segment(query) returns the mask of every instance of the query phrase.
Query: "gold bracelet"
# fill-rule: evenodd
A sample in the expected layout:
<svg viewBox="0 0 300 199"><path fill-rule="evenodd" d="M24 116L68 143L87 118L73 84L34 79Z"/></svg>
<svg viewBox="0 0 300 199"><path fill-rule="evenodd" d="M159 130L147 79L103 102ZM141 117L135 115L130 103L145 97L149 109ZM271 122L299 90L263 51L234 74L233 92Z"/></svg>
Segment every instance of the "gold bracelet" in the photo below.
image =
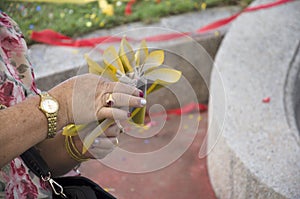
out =
<svg viewBox="0 0 300 199"><path fill-rule="evenodd" d="M83 162L89 160L89 158L81 157L83 156L75 154L74 150L75 149L71 147L70 142L72 142L72 137L70 136L66 136L65 139L65 143L66 149L68 153L71 157L72 158L78 162ZM76 150L79 152L77 149Z"/></svg>
<svg viewBox="0 0 300 199"><path fill-rule="evenodd" d="M73 151L78 157L82 157L81 156L83 157L80 152L78 150L74 143L74 140L73 142L72 136L68 136L69 140L69 144L71 144L70 147L70 148L74 150Z"/></svg>
<svg viewBox="0 0 300 199"><path fill-rule="evenodd" d="M72 136L65 136L65 144L66 150L71 157L73 159L77 161L78 162L83 162L88 160L91 158L87 158L83 156L82 156L76 147L73 141Z"/></svg>
<svg viewBox="0 0 300 199"><path fill-rule="evenodd" d="M79 158L76 156L74 155L76 154L73 154L70 148L68 139L69 138L65 137L65 144L66 150L71 157L73 159L77 161L77 162L81 162Z"/></svg>

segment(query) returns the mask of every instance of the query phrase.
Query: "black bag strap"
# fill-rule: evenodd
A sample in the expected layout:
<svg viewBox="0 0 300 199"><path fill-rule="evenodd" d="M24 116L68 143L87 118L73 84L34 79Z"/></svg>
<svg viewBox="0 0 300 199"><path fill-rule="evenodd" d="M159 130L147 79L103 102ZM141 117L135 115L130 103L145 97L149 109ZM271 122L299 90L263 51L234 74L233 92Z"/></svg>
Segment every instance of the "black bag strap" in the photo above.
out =
<svg viewBox="0 0 300 199"><path fill-rule="evenodd" d="M47 164L41 156L38 151L35 147L31 147L31 148L24 152L21 156L22 159L28 168L36 175L40 177L44 177L49 175L50 170Z"/></svg>
<svg viewBox="0 0 300 199"><path fill-rule="evenodd" d="M97 195L95 196L98 198L112 199L116 199L115 197L107 192L103 189L97 184L91 180L87 178L81 176L63 177L52 178L50 170L47 164L43 158L41 156L39 152L35 147L31 147L31 148L24 152L21 156L22 159L27 166L34 174L38 176L44 181L49 182L50 185L54 193L61 198L67 198L67 197L64 193L64 188L71 188L77 186L77 189L82 186L86 186L90 189L96 192L92 192ZM63 187L60 185L63 185L67 187ZM53 197L56 198L58 197Z"/></svg>
<svg viewBox="0 0 300 199"><path fill-rule="evenodd" d="M41 180L42 180L49 183L52 189L55 194L61 196L61 198L67 198L63 191L63 187L59 184L52 178L50 170L47 164L41 156L37 149L35 147L31 147L31 148L24 152L21 156L22 159L26 165L33 173L41 178Z"/></svg>

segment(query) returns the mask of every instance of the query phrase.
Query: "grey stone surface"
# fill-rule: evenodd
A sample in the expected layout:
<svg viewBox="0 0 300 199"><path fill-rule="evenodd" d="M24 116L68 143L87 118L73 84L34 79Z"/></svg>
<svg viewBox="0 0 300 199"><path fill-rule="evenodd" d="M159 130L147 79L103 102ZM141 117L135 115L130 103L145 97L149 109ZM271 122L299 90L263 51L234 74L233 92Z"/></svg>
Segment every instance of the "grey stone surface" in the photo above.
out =
<svg viewBox="0 0 300 199"><path fill-rule="evenodd" d="M154 42L148 43L149 47L168 49L169 53L166 53L166 60L168 60L168 65L173 66L181 70L193 86L200 102L204 102L208 100L208 83L212 66L212 62L220 43L227 28L220 30L219 35L212 33L201 35L194 35L190 38L186 38L163 42ZM34 67L38 87L42 90L47 90L68 78L81 73L87 72L86 62L83 58L83 54L88 53L96 60L100 60L101 51L98 54L97 50L105 50L109 44L100 44L97 49L83 48L76 48L52 46L38 44L30 47L30 54ZM154 24L146 25L142 23L133 23L107 30L100 30L84 36L85 38L111 35L120 36L126 36L137 39L141 39L148 36L171 33L182 32L194 32L199 28L214 21L231 15L239 11L240 7L226 7L222 8L209 9L201 12L196 12L164 18L159 22ZM172 94L166 94L165 89L157 93L157 99L172 99ZM176 106L176 101L166 100L165 104L170 107ZM196 51L192 52L196 41L202 47ZM190 96L186 95L186 101L188 101ZM188 57L188 61L182 58ZM192 70L198 70L197 74ZM119 45L119 42L114 45Z"/></svg>
<svg viewBox="0 0 300 199"><path fill-rule="evenodd" d="M211 181L218 198L300 198L300 140L296 122L299 118L299 110L300 32L300 0L269 9L243 14L233 23L222 44L217 54L214 68L212 73L210 91L208 149L208 165ZM253 5L262 4L273 1L268 0L256 0ZM263 103L262 100L270 96L270 103Z"/></svg>

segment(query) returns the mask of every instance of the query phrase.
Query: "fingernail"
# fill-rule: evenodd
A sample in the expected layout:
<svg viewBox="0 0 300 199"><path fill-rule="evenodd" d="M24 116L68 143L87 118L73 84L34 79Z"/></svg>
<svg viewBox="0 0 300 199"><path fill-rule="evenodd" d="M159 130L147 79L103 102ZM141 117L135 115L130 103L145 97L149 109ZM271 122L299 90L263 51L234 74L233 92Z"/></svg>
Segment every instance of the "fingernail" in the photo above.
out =
<svg viewBox="0 0 300 199"><path fill-rule="evenodd" d="M139 97L144 97L144 93L141 91L139 91Z"/></svg>
<svg viewBox="0 0 300 199"><path fill-rule="evenodd" d="M131 113L129 111L127 114L128 119L129 118L131 117Z"/></svg>
<svg viewBox="0 0 300 199"><path fill-rule="evenodd" d="M147 101L145 99L141 99L140 103L142 104L140 105L146 105Z"/></svg>

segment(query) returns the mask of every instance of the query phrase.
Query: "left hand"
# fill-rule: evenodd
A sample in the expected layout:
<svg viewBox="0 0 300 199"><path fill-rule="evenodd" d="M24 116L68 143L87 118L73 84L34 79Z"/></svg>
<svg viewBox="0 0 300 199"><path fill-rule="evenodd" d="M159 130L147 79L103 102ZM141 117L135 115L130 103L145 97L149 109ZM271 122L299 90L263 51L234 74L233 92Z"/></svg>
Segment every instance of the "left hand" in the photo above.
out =
<svg viewBox="0 0 300 199"><path fill-rule="evenodd" d="M111 126L110 126L105 132L95 139L95 140L92 145L88 150L88 152L84 155L86 158L97 159L102 159L112 152L118 144L118 137L121 131L118 126L115 124ZM82 147L82 141L79 136L75 136L74 139L75 144L76 142L76 146L81 146L77 148L81 151Z"/></svg>

